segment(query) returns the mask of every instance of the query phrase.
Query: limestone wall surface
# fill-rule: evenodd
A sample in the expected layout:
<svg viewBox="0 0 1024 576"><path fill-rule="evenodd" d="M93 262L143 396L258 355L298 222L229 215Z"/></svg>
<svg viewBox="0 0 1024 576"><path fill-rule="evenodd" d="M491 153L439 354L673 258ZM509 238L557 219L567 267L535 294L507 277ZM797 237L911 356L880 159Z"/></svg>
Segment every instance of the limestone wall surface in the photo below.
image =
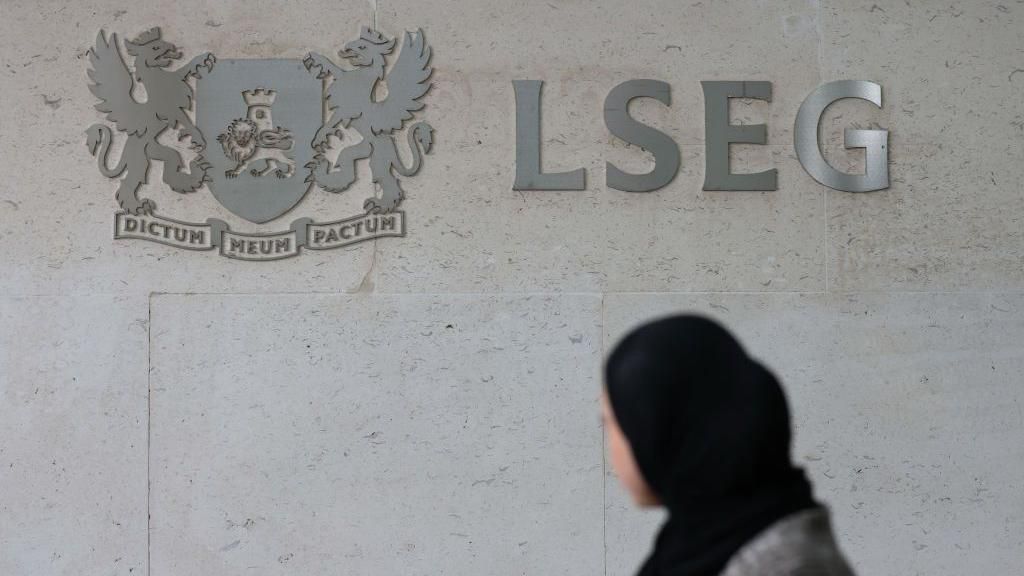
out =
<svg viewBox="0 0 1024 576"><path fill-rule="evenodd" d="M0 3L0 142L5 168L0 193L0 575L41 575L630 575L645 555L662 515L632 509L605 460L598 404L602 358L624 332L650 316L696 310L724 321L786 384L795 419L795 454L832 510L841 544L861 575L1022 574L1024 562L1024 4L1018 1L816 0L683 2L450 0L4 2ZM418 116L436 129L433 149L417 176L402 179L407 234L270 262L249 262L137 240L113 239L117 182L101 175L85 144L87 127L104 120L88 87L89 51L101 29L127 40L156 25L188 60L205 51L227 59L300 59L312 51L332 57L366 25L394 38L420 27L433 51L434 83ZM852 99L829 107L820 129L827 158L842 171L863 170L863 153L842 148L844 128L889 129L891 188L861 195L827 189L804 172L793 149L793 125L800 103L817 85L839 79L871 80L883 86L883 108ZM767 125L768 145L732 147L734 172L778 169L778 191L703 192L705 138L702 80L772 81L772 101L733 100L733 122ZM611 135L601 119L604 97L620 81L659 79L671 84L671 106L648 99L633 102L633 116L670 135L680 147L681 169L671 185L651 193L625 193L605 186L605 162L636 173L651 169L651 157ZM265 224L252 224L224 209L207 187L180 195L163 184L158 161L142 191L164 217L201 224L215 217L235 230L257 233L285 230L298 217L326 221L356 215L373 188L367 165L352 189L335 195L314 187L293 211ZM550 171L586 168L585 191L515 191L515 79L543 80L543 166Z"/></svg>

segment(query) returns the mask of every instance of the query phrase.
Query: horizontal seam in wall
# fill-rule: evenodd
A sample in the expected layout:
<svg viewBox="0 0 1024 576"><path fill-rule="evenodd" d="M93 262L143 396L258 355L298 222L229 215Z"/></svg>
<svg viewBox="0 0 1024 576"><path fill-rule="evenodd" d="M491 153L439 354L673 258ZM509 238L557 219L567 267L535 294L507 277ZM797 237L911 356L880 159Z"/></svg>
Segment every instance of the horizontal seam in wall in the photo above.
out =
<svg viewBox="0 0 1024 576"><path fill-rule="evenodd" d="M747 296L770 295L819 295L832 296L855 295L990 295L1024 295L1024 289L1017 290L969 291L932 290L886 290L872 291L866 290L844 291L831 290L827 292L821 290L813 291L601 291L589 292L567 291L536 291L520 292L500 291L478 292L385 292L381 291L367 292L319 292L315 291L295 292L284 291L280 292L151 292L151 296L209 295L236 296L305 295L374 296L553 296L580 296L599 297L607 295L740 295Z"/></svg>
<svg viewBox="0 0 1024 576"><path fill-rule="evenodd" d="M325 295L354 296L360 294L382 296L573 296L689 294L694 295L708 295L712 294L753 296L762 295L794 294L840 296L844 295L917 294L980 295L1024 295L1024 288L1009 290L837 290L829 289L827 293L823 290L657 290L537 291L516 292L499 290L470 292L457 291L445 292L428 291L420 292L392 292L376 290L372 292L307 291L219 292L208 291L200 292L189 291L111 292L19 292L1 292L0 298L80 297L99 296L125 297L180 296L250 296Z"/></svg>
<svg viewBox="0 0 1024 576"><path fill-rule="evenodd" d="M455 291L445 292L399 292L377 291L370 292L308 291L218 292L173 291L164 292L73 292L70 297L87 297L104 296L125 298L193 295L200 296L250 296L309 295L313 296L328 295L351 296L362 295L375 296L568 296L639 295L738 295L747 296L770 295L822 295L833 296L856 295L1024 295L1024 288L1008 290L853 290L775 291L590 291L540 291L520 292L502 291L470 292ZM69 292L35 292L15 293L0 293L1 298L20 298L69 297Z"/></svg>

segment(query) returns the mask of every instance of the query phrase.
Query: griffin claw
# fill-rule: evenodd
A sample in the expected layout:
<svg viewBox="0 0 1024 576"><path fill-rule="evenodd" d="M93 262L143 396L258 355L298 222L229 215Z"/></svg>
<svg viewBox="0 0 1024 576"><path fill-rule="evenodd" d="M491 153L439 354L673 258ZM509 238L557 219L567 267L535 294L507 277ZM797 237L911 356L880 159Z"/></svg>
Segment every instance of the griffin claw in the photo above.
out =
<svg viewBox="0 0 1024 576"><path fill-rule="evenodd" d="M212 54L208 54L202 61L196 62L189 72L197 79L201 79L200 69L205 69L207 74L211 72L216 61L216 57Z"/></svg>
<svg viewBox="0 0 1024 576"><path fill-rule="evenodd" d="M323 65L317 61L315 57L311 55L307 55L303 60L303 64L307 70L311 71L313 67L319 67L323 70Z"/></svg>
<svg viewBox="0 0 1024 576"><path fill-rule="evenodd" d="M152 213L155 211L156 207L155 203L148 199L144 199L132 210L127 211L136 215L147 215Z"/></svg>
<svg viewBox="0 0 1024 576"><path fill-rule="evenodd" d="M394 207L389 208L381 204L379 200L375 198L369 198L364 203L364 210L368 213L386 213L392 211Z"/></svg>

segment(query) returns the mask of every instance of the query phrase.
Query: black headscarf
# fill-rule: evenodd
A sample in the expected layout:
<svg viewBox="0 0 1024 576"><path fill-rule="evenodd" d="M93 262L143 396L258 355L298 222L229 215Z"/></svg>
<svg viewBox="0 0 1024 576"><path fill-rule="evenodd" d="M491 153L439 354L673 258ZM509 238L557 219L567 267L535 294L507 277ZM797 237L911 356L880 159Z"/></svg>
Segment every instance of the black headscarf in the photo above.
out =
<svg viewBox="0 0 1024 576"><path fill-rule="evenodd" d="M652 550L638 576L714 576L720 573L734 553L761 531L788 514L816 506L804 472L791 464L789 413L783 391L771 373L746 354L738 342L720 325L699 316L681 315L652 322L633 331L617 345L606 363L606 386L612 410L631 447L642 475L669 513Z"/></svg>

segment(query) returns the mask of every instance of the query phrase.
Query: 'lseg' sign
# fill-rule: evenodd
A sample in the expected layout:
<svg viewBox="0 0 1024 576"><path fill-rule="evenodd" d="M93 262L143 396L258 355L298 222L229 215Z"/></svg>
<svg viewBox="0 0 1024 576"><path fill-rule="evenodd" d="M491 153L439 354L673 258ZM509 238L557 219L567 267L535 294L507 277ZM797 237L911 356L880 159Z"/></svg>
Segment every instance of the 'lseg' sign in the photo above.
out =
<svg viewBox="0 0 1024 576"><path fill-rule="evenodd" d="M795 123L794 144L800 164L817 181L833 189L852 192L865 192L885 189L889 186L887 141L889 131L850 129L845 130L844 145L848 148L864 148L866 152L866 170L864 174L851 174L838 171L824 160L818 141L818 126L824 110L835 101L846 98L860 98L881 107L881 85L869 81L843 80L824 84L813 91L800 106ZM766 144L766 125L734 125L729 123L728 98L750 98L770 101L772 88L768 81L706 81L702 83L705 100L706 145L706 168L704 190L772 191L777 189L777 169L747 174L731 173L729 165L729 144ZM615 189L632 192L649 192L666 186L678 172L680 157L678 146L669 136L634 119L628 114L628 104L633 98L652 97L669 106L671 102L669 85L665 82L643 79L624 82L611 90L604 102L604 121L610 132L621 139L651 152L655 159L655 167L646 174L632 174L621 171L611 163L606 163L607 185ZM540 95L542 82L537 80L514 80L513 84L516 98L516 174L513 188L517 190L581 190L585 188L585 169L545 174L541 169L540 126Z"/></svg>

